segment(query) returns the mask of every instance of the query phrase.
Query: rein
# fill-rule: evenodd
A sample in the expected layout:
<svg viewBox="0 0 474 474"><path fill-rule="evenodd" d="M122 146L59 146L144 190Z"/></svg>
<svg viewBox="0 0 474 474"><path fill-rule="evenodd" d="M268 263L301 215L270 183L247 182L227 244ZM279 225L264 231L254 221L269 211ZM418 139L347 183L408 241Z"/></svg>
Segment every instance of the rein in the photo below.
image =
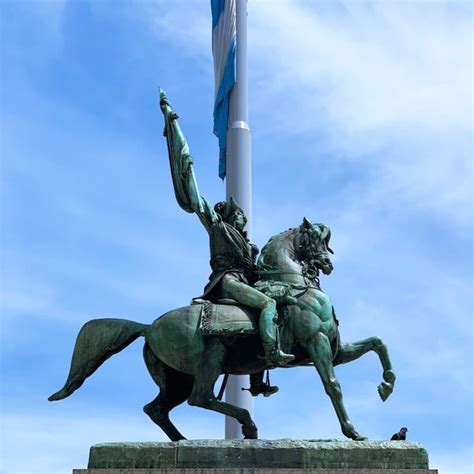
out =
<svg viewBox="0 0 474 474"><path fill-rule="evenodd" d="M254 273L256 273L260 275L276 275L291 274L295 275L302 276L300 272L291 271L271 270L255 270Z"/></svg>
<svg viewBox="0 0 474 474"><path fill-rule="evenodd" d="M278 276L285 275L296 275L304 278L306 282L307 277L300 272L291 271L271 270L255 270L254 274L255 273L260 276L265 275L273 275ZM314 280L317 286L307 285L300 285L288 282L283 282L286 284L291 286L295 289L302 289L306 290L302 294L311 288L316 289L321 291L320 282L318 276L314 276L313 280Z"/></svg>

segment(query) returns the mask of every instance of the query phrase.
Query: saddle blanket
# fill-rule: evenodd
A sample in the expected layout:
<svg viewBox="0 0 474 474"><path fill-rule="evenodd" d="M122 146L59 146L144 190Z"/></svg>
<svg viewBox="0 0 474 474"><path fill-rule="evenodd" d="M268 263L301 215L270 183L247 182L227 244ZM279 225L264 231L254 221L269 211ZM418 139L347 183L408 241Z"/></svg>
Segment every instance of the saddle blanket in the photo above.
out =
<svg viewBox="0 0 474 474"><path fill-rule="evenodd" d="M254 311L236 306L224 304L214 304L207 301L199 305L201 306L200 321L198 331L200 335L223 335L227 336L236 335L259 334L258 317Z"/></svg>

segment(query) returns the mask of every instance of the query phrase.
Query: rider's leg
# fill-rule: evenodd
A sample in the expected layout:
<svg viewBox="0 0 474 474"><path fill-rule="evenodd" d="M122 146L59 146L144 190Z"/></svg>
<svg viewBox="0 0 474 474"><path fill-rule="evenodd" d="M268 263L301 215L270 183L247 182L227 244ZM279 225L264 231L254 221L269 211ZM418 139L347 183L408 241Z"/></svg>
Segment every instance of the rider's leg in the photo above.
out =
<svg viewBox="0 0 474 474"><path fill-rule="evenodd" d="M284 365L290 362L294 359L293 355L284 353L280 348L278 344L278 330L276 324L276 302L259 291L227 274L224 277L221 283L221 288L222 296L226 298L232 298L244 305L261 310L259 321L259 329L265 353L266 362L271 366L280 365Z"/></svg>

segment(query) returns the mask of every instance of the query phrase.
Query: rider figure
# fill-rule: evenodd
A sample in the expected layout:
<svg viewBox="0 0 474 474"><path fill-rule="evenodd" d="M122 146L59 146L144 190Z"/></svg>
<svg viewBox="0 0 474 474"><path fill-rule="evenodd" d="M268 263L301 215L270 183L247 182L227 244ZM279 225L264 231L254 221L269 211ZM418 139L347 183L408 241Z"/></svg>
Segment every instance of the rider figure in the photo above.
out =
<svg viewBox="0 0 474 474"><path fill-rule="evenodd" d="M232 299L243 305L260 310L259 329L267 365L271 367L286 365L294 359L293 355L284 353L279 346L276 319L276 301L251 286L258 248L250 243L244 230L247 220L242 210L231 197L227 202L220 202L213 207L200 195L193 169L193 164L187 143L177 121L178 116L173 110L164 92L160 91L160 106L165 118L165 134L167 141L171 171L175 193L178 203L185 211L196 213L209 235L212 273L201 297L215 301L222 299Z"/></svg>

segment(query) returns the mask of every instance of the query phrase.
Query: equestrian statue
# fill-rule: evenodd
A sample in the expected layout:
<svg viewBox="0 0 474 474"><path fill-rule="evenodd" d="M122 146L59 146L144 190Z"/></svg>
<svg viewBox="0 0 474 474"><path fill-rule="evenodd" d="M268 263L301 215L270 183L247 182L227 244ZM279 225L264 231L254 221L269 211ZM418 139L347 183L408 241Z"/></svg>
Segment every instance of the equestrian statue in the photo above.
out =
<svg viewBox="0 0 474 474"><path fill-rule="evenodd" d="M270 238L257 259L258 248L248 240L245 232L246 216L233 198L212 206L199 192L189 149L174 112L164 92L160 90L160 107L163 113L171 174L176 198L181 208L197 216L209 234L212 273L202 295L193 299L190 305L169 311L149 325L122 319L97 319L87 322L79 332L74 349L68 378L63 388L49 397L50 401L60 400L69 396L111 356L121 351L139 337L145 338L144 359L150 375L159 388L159 395L144 407L145 413L174 441L185 439L169 418L170 410L184 402L233 417L241 424L243 436L250 439L258 438L257 428L247 410L222 401L222 389L216 397L214 388L219 375L249 374L251 394L268 396L279 390L263 380L264 371L278 367L292 367L314 365L334 408L344 435L355 440L366 439L353 426L344 406L341 388L334 371L334 366L355 360L372 350L378 355L383 369L383 380L378 386L378 394L384 402L393 391L395 378L386 346L380 338L374 337L352 343L341 343L334 307L320 286L319 274L329 275L333 269L329 244L331 233L326 225L311 222L307 217L298 225Z"/></svg>

